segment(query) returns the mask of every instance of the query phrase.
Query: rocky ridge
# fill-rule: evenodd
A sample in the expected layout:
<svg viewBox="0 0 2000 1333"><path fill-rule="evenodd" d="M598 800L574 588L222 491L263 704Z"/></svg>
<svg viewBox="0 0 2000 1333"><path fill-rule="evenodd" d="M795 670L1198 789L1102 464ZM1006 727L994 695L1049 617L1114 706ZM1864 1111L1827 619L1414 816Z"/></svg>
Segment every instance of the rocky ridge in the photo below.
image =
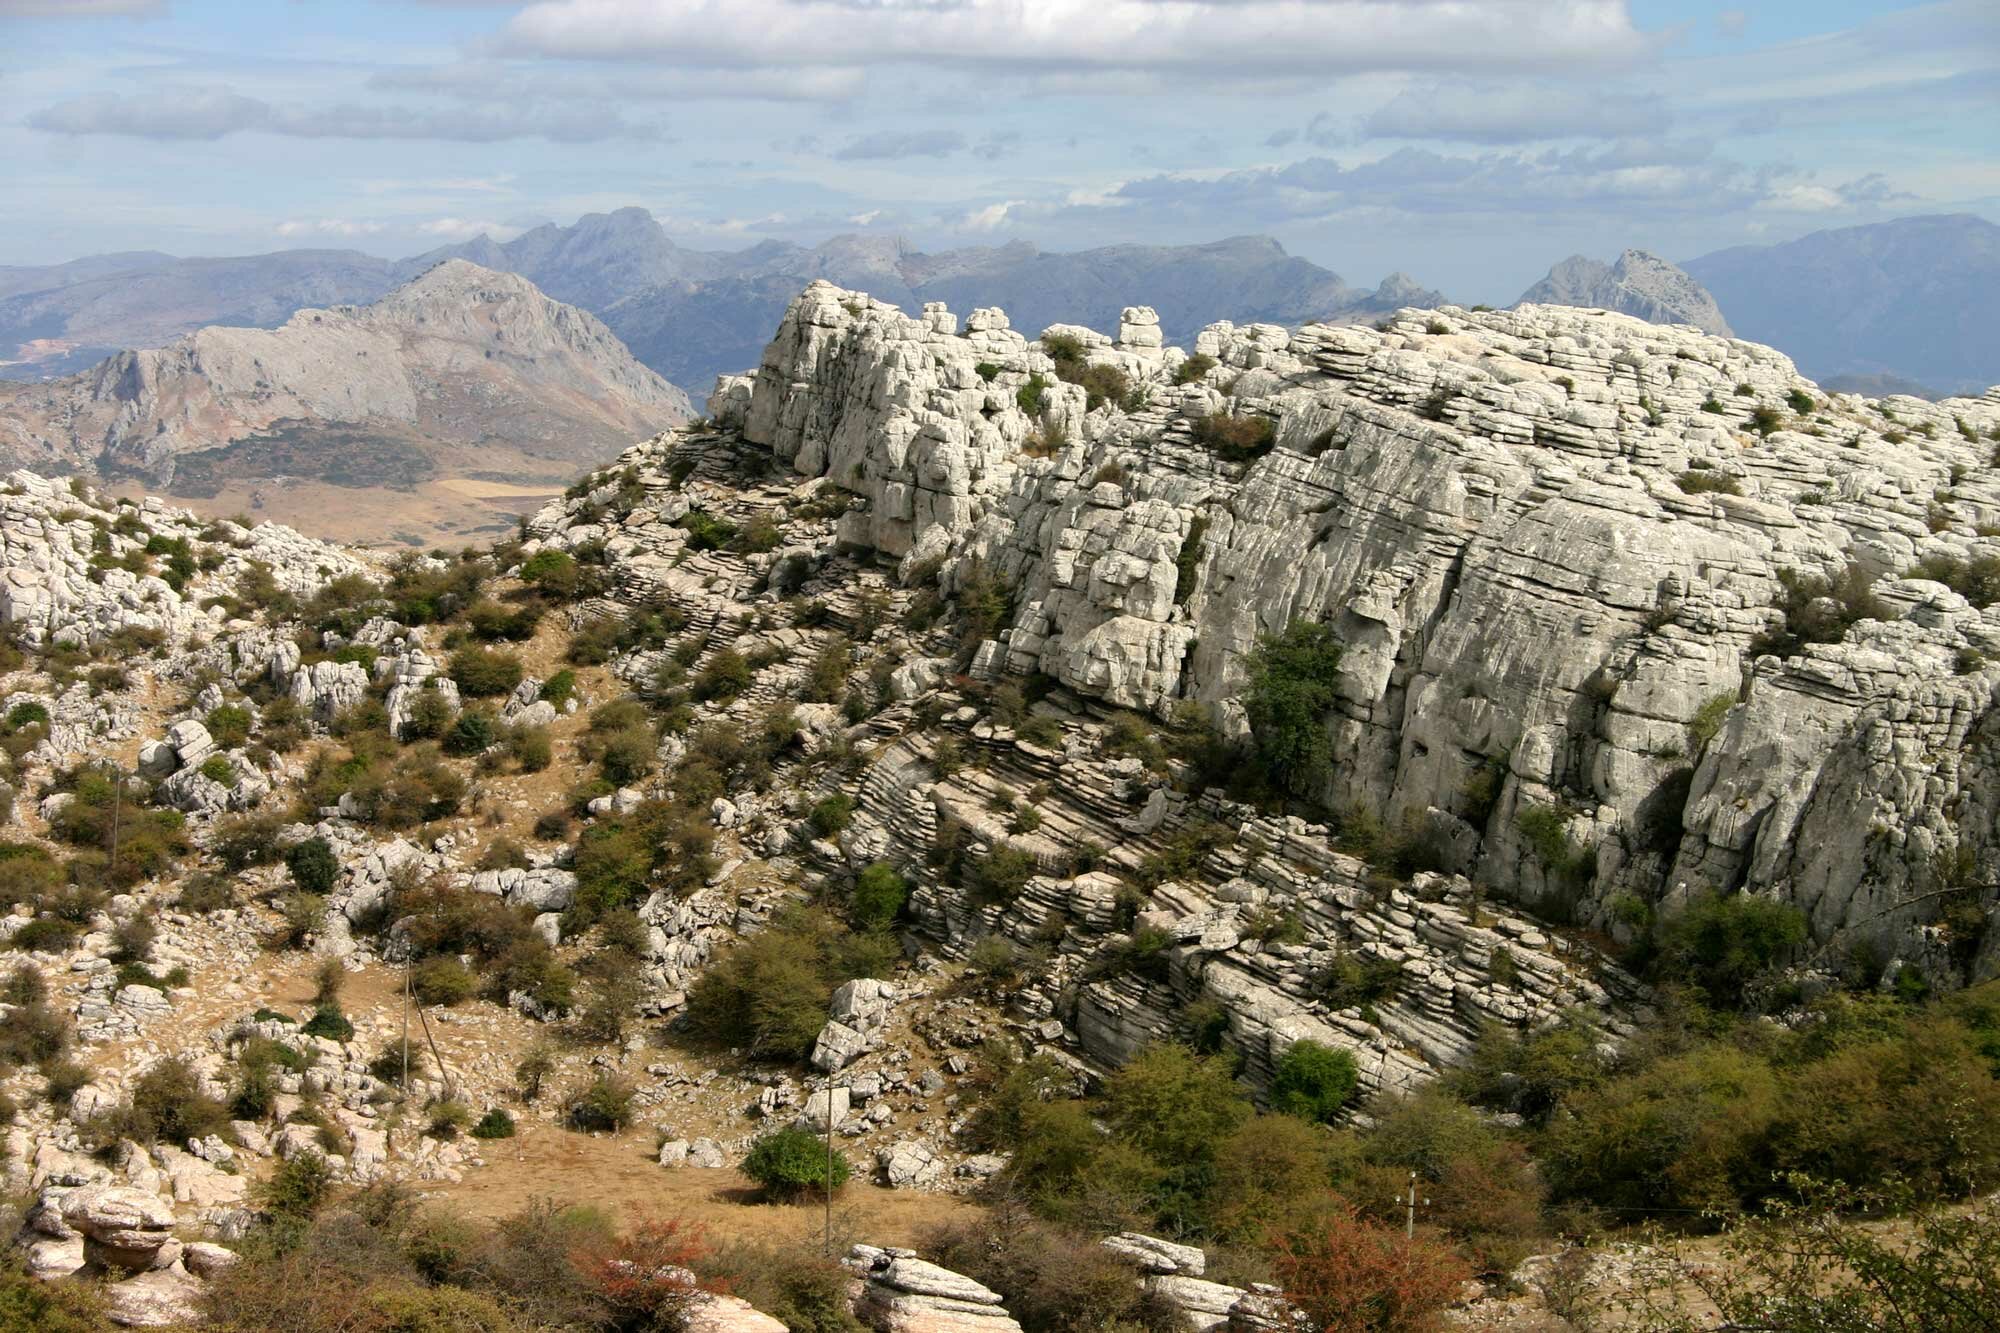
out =
<svg viewBox="0 0 2000 1333"><path fill-rule="evenodd" d="M686 395L641 365L594 316L550 300L523 279L455 260L438 265L369 305L299 310L279 329L207 327L156 350L120 352L88 371L49 383L0 388L0 460L45 471L130 471L167 485L193 456L243 445L273 448L297 431L347 429L346 448L388 449L388 464L361 462L349 485L402 484L435 474L436 455L473 467L484 450L492 467L518 456L571 467L601 460L626 441L688 416ZM334 474L342 459L287 456L268 465L304 475Z"/></svg>
<svg viewBox="0 0 2000 1333"><path fill-rule="evenodd" d="M1554 265L1547 276L1524 293L1518 304L1553 305L1611 310L1657 324L1688 324L1708 333L1729 337L1734 335L1715 300L1694 278L1670 262L1642 250L1628 249L1610 266L1578 254Z"/></svg>

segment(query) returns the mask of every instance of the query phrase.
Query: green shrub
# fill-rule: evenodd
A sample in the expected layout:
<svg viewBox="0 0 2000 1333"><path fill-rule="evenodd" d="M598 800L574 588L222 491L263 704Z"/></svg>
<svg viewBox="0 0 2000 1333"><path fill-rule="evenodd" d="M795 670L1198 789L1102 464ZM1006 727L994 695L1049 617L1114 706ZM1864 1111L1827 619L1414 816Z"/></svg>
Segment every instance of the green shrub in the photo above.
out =
<svg viewBox="0 0 2000 1333"><path fill-rule="evenodd" d="M239 748L248 741L252 723L250 712L241 706L224 704L208 712L204 724L218 747L225 749Z"/></svg>
<svg viewBox="0 0 2000 1333"><path fill-rule="evenodd" d="M468 645L455 651L448 661L448 674L464 694L473 698L498 697L509 693L523 680L524 668L520 658L511 652Z"/></svg>
<svg viewBox="0 0 2000 1333"><path fill-rule="evenodd" d="M472 997L478 986L477 978L456 956L436 955L417 963L411 973L412 990L419 1002L425 1005L454 1005Z"/></svg>
<svg viewBox="0 0 2000 1333"><path fill-rule="evenodd" d="M909 884L887 861L877 861L869 864L857 875L849 899L849 909L857 924L866 929L884 929L900 915L909 895Z"/></svg>
<svg viewBox="0 0 2000 1333"><path fill-rule="evenodd" d="M565 1106L564 1121L570 1128L582 1131L614 1131L622 1129L631 1123L634 1113L635 1090L624 1079L606 1072L599 1072L591 1083L573 1095Z"/></svg>
<svg viewBox="0 0 2000 1333"><path fill-rule="evenodd" d="M80 928L75 923L55 917L37 917L18 928L5 942L8 948L25 952L41 952L56 953L65 952L80 935Z"/></svg>
<svg viewBox="0 0 2000 1333"><path fill-rule="evenodd" d="M1193 441L1226 461L1243 463L1252 461L1267 454L1275 443L1275 422L1270 418L1259 415L1238 416L1225 412L1215 412L1194 419L1191 428Z"/></svg>
<svg viewBox="0 0 2000 1333"><path fill-rule="evenodd" d="M1186 605L1193 592L1204 548L1204 539L1209 523L1207 515L1197 514L1191 519L1189 528L1176 559L1176 581L1174 599L1176 605Z"/></svg>
<svg viewBox="0 0 2000 1333"><path fill-rule="evenodd" d="M687 544L690 549L696 551L720 550L728 546L738 533L736 525L712 515L701 509L690 509L676 524L689 534Z"/></svg>
<svg viewBox="0 0 2000 1333"><path fill-rule="evenodd" d="M1923 559L1907 573L1907 577L1927 579L1943 583L1981 609L2000 601L2000 556L1980 555L1969 561L1946 555L1936 555Z"/></svg>
<svg viewBox="0 0 2000 1333"><path fill-rule="evenodd" d="M576 693L576 679L575 672L568 668L562 668L544 681L539 691L539 699L554 703L559 707Z"/></svg>
<svg viewBox="0 0 2000 1333"><path fill-rule="evenodd" d="M472 1137L487 1140L513 1137L516 1131L516 1125L510 1114L502 1108L495 1107L489 1110L472 1126L470 1132Z"/></svg>
<svg viewBox="0 0 2000 1333"><path fill-rule="evenodd" d="M1242 698L1261 762L1275 784L1286 790L1304 791L1324 776L1331 757L1331 742L1326 725L1337 696L1337 674L1343 651L1328 625L1296 620L1277 636L1261 635L1246 664L1249 678Z"/></svg>
<svg viewBox="0 0 2000 1333"><path fill-rule="evenodd" d="M259 1201L265 1209L282 1221L303 1221L315 1215L326 1203L334 1187L334 1170L319 1152L307 1148L281 1164L258 1193Z"/></svg>
<svg viewBox="0 0 2000 1333"><path fill-rule="evenodd" d="M1003 842L991 848L984 856L966 859L961 866L961 878L973 901L983 906L1010 902L1020 894L1036 871L1036 864L1032 855Z"/></svg>
<svg viewBox="0 0 2000 1333"><path fill-rule="evenodd" d="M1681 491L1691 494L1717 493L1735 496L1743 494L1738 478L1730 474L1707 469L1690 469L1680 473L1676 480Z"/></svg>
<svg viewBox="0 0 2000 1333"><path fill-rule="evenodd" d="M1281 1059L1271 1083L1270 1098L1274 1109L1311 1121L1330 1124L1353 1095L1358 1085L1358 1071L1352 1053L1309 1040L1293 1042Z"/></svg>
<svg viewBox="0 0 2000 1333"><path fill-rule="evenodd" d="M1768 976L1778 963L1806 940L1804 913L1787 904L1745 894L1698 897L1657 924L1654 972L1659 979L1697 987L1712 1006L1739 1009L1752 1000L1753 987Z"/></svg>
<svg viewBox="0 0 2000 1333"><path fill-rule="evenodd" d="M843 792L838 792L823 799L814 805L808 817L808 822L819 838L829 838L846 829L851 822L854 808L853 798Z"/></svg>
<svg viewBox="0 0 2000 1333"><path fill-rule="evenodd" d="M1688 723L1688 729L1692 752L1698 755L1719 733L1728 713L1737 701L1736 691L1724 691L1711 696L1702 703Z"/></svg>
<svg viewBox="0 0 2000 1333"><path fill-rule="evenodd" d="M1049 385L1048 380L1039 373L1034 373L1016 392L1016 402L1019 409L1031 417L1040 417L1044 411L1046 391Z"/></svg>
<svg viewBox="0 0 2000 1333"><path fill-rule="evenodd" d="M732 649L724 649L713 655L695 678L692 689L695 699L704 702L728 702L735 699L750 687L755 673L745 656Z"/></svg>
<svg viewBox="0 0 2000 1333"><path fill-rule="evenodd" d="M522 580L557 598L567 599L575 594L581 577L577 562L566 552L554 550L539 551L522 564L520 575Z"/></svg>
<svg viewBox="0 0 2000 1333"><path fill-rule="evenodd" d="M805 909L784 912L765 929L741 940L717 958L690 988L686 1021L694 1035L768 1059L801 1060L807 1056L823 1024L834 987L856 977L885 975L900 953L893 941L870 935L853 935L826 913Z"/></svg>
<svg viewBox="0 0 2000 1333"><path fill-rule="evenodd" d="M1177 385L1185 385L1204 379L1217 363L1214 357L1198 353L1188 357L1177 366L1174 373L1173 382Z"/></svg>
<svg viewBox="0 0 2000 1333"><path fill-rule="evenodd" d="M469 756L481 754L495 743L496 731L495 719L492 713L477 709L469 709L460 713L456 720L442 736L441 747L448 755Z"/></svg>
<svg viewBox="0 0 2000 1333"><path fill-rule="evenodd" d="M1400 960L1363 954L1340 950L1314 980L1314 990L1328 1007L1336 1010L1369 1006L1394 996L1402 985L1404 969Z"/></svg>
<svg viewBox="0 0 2000 1333"><path fill-rule="evenodd" d="M1841 643L1850 627L1861 620L1889 618L1887 609L1873 593L1874 576L1851 562L1835 577L1780 569L1777 576L1782 589L1778 606L1784 617L1782 626L1760 633L1750 644L1752 653L1769 653L1785 657L1797 654L1806 643Z"/></svg>
<svg viewBox="0 0 2000 1333"><path fill-rule="evenodd" d="M316 836L296 844L285 853L285 860L295 886L303 893L321 895L329 893L337 883L340 867L330 844L322 837Z"/></svg>
<svg viewBox="0 0 2000 1333"><path fill-rule="evenodd" d="M821 1137L801 1128L790 1127L759 1137L745 1158L740 1169L773 1196L790 1199L809 1193L819 1194L838 1190L850 1177L851 1167L842 1155L832 1151Z"/></svg>
<svg viewBox="0 0 2000 1333"><path fill-rule="evenodd" d="M351 1040L354 1034L354 1026L336 1005L323 1004L316 1007L313 1013L301 1030L307 1035L326 1038L343 1042Z"/></svg>
<svg viewBox="0 0 2000 1333"><path fill-rule="evenodd" d="M1569 818L1561 808L1550 804L1529 802L1521 805L1516 814L1516 825L1526 845L1550 876L1557 878L1580 878L1586 875L1595 861L1591 850L1574 842L1569 833Z"/></svg>
<svg viewBox="0 0 2000 1333"><path fill-rule="evenodd" d="M228 1107L203 1091L200 1075L186 1058L176 1056L158 1060L136 1079L126 1104L111 1111L91 1128L103 1143L113 1138L129 1138L142 1143L165 1142L177 1145L228 1129Z"/></svg>

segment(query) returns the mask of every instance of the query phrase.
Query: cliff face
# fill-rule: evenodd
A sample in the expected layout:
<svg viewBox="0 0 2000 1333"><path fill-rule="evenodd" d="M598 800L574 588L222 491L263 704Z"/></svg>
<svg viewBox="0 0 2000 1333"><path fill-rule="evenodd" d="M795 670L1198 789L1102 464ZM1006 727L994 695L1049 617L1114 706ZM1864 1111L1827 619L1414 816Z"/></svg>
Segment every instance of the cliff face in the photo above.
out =
<svg viewBox="0 0 2000 1333"><path fill-rule="evenodd" d="M15 465L66 469L102 466L171 481L178 459L248 441L338 428L390 442L420 468L441 452L457 451L476 466L481 449L574 463L599 461L631 439L688 416L686 395L641 365L595 317L548 299L523 279L450 260L368 306L301 310L279 329L208 327L157 350L121 352L78 376L0 391L0 458Z"/></svg>
<svg viewBox="0 0 2000 1333"><path fill-rule="evenodd" d="M2000 933L1934 925L1940 904L1970 895L1992 911L1992 843L2000 777L1979 738L1994 726L2000 615L1913 571L2000 554L1987 535L2000 518L1992 458L2000 395L1940 403L1827 397L1770 349L1575 309L1401 311L1384 329L1212 325L1195 346L1218 364L1185 386L1148 310L1130 310L1117 339L1072 328L1093 364L1117 365L1147 397L1138 410L1098 409L996 311L975 311L962 334L941 306L914 317L818 282L793 304L754 377L723 380L710 411L807 477L823 476L867 500L842 520L840 539L914 565L941 557L948 581L981 562L1016 588L1014 618L983 662L1047 674L1083 696L1164 713L1177 699L1202 699L1232 718L1255 637L1302 618L1330 623L1345 646L1339 706L1326 720L1338 758L1320 795L1329 805L1427 821L1457 867L1543 911L1620 933L1638 904L1670 903L1700 888L1753 891L1798 903L1829 946L1869 941L1903 957L1968 956L1991 975ZM1877 580L1838 642L1772 643L1791 598L1794 625L1849 617L1808 584L1849 568ZM1208 413L1269 421L1275 448L1247 463L1226 461L1193 438ZM1030 417L1016 397L1033 375L1045 379L1043 415Z"/></svg>

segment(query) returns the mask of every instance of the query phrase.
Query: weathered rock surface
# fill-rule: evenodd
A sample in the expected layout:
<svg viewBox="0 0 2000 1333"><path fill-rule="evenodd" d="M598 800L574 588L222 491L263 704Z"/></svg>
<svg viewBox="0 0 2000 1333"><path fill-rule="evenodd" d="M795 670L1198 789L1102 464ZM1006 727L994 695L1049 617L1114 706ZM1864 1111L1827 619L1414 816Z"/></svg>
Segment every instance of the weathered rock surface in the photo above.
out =
<svg viewBox="0 0 2000 1333"><path fill-rule="evenodd" d="M1018 1333L1019 1325L1002 1307L1000 1296L979 1283L919 1258L912 1251L856 1245L844 1263L866 1284L855 1306L856 1317L881 1333Z"/></svg>
<svg viewBox="0 0 2000 1333"><path fill-rule="evenodd" d="M1798 903L1819 939L1871 940L1887 953L1941 968L1930 875L1939 852L1994 856L1983 829L1997 790L1975 737L1992 724L2000 618L1911 571L1919 562L1989 558L2000 502L1990 454L2000 398L1870 403L1821 393L1772 350L1602 313L1532 306L1504 312L1402 311L1383 329L1214 325L1196 343L1220 367L1185 387L1168 379L1179 352L1148 359L1100 346L1088 358L1119 365L1151 395L1141 410L1086 409L1082 387L1054 381L1040 346L980 316L961 335L946 312L910 316L820 282L796 300L752 381L723 383L717 405L790 467L860 494L838 537L903 562L942 558L947 586L979 564L1017 589L994 659L1111 705L1165 711L1180 699L1204 700L1231 717L1254 639L1299 618L1329 623L1346 647L1326 803L1438 822L1455 851L1449 863L1526 902L1615 932L1618 900L1668 904L1700 890L1757 892ZM1783 622L1784 577L1836 575L1849 564L1876 577L1882 615L1780 657L1760 638ZM1193 419L1217 410L1269 420L1276 447L1245 465L1224 460L1190 440ZM1525 836L1522 818L1546 807L1591 873L1580 880L1550 863L1561 844ZM1046 378L1039 418L1015 401L1032 375ZM1066 443L1047 457L1026 449L1037 430L1058 431ZM1976 968L1993 973L2000 932L1987 931Z"/></svg>

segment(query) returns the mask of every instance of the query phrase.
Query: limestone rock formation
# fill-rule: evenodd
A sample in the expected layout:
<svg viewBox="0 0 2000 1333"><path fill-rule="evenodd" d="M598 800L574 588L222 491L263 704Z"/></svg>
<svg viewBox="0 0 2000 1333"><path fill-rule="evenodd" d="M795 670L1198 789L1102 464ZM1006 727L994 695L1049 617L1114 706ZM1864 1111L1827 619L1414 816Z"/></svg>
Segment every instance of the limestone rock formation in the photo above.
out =
<svg viewBox="0 0 2000 1333"><path fill-rule="evenodd" d="M300 310L279 329L207 327L159 349L121 352L88 371L39 385L0 384L0 462L48 471L101 468L139 472L191 495L210 494L231 478L302 475L352 486L406 485L444 474L440 468L564 471L608 457L626 441L689 416L687 396L639 363L595 317L548 299L525 280L456 260L439 265L370 305Z"/></svg>
<svg viewBox="0 0 2000 1333"><path fill-rule="evenodd" d="M998 571L1017 592L993 659L1115 706L1165 711L1189 698L1232 712L1255 637L1300 619L1329 623L1346 647L1325 803L1435 823L1456 850L1447 862L1542 909L1616 931L1623 900L1666 905L1702 890L1758 892L1798 903L1821 940L1861 938L1940 967L1949 944L1932 924L1932 869L1941 851L1988 857L1985 762L1971 737L1992 724L1997 616L1935 580L1998 553L1986 535L2000 515L1990 456L2000 399L1866 402L1824 395L1772 350L1605 313L1529 306L1510 312L1404 311L1383 329L1212 326L1196 343L1216 368L1178 385L1179 351L1103 342L1087 354L1142 386L1144 406L1088 408L1083 386L1054 380L1052 359L993 312L974 312L964 334L941 308L914 317L818 282L795 301L753 380L723 380L711 407L785 464L859 495L838 535L913 569L937 559L947 587L976 567ZM1812 642L1786 638L1788 588L1835 584L1848 568L1875 581L1875 610ZM1201 447L1195 429L1218 416L1267 423L1272 447L1245 463ZM1994 970L2000 933L1988 932L1976 967ZM1036 415L1016 400L1039 383Z"/></svg>
<svg viewBox="0 0 2000 1333"><path fill-rule="evenodd" d="M1659 324L1690 324L1708 333L1731 337L1732 332L1713 296L1691 275L1668 261L1643 250L1627 249L1611 266L1578 254L1554 265L1547 276L1522 295L1519 304L1555 305L1612 310Z"/></svg>
<svg viewBox="0 0 2000 1333"><path fill-rule="evenodd" d="M847 1268L866 1283L855 1305L856 1316L880 1333L1019 1333L1020 1326L1002 1307L1001 1296L978 1282L923 1260L912 1251L855 1245L845 1261Z"/></svg>

